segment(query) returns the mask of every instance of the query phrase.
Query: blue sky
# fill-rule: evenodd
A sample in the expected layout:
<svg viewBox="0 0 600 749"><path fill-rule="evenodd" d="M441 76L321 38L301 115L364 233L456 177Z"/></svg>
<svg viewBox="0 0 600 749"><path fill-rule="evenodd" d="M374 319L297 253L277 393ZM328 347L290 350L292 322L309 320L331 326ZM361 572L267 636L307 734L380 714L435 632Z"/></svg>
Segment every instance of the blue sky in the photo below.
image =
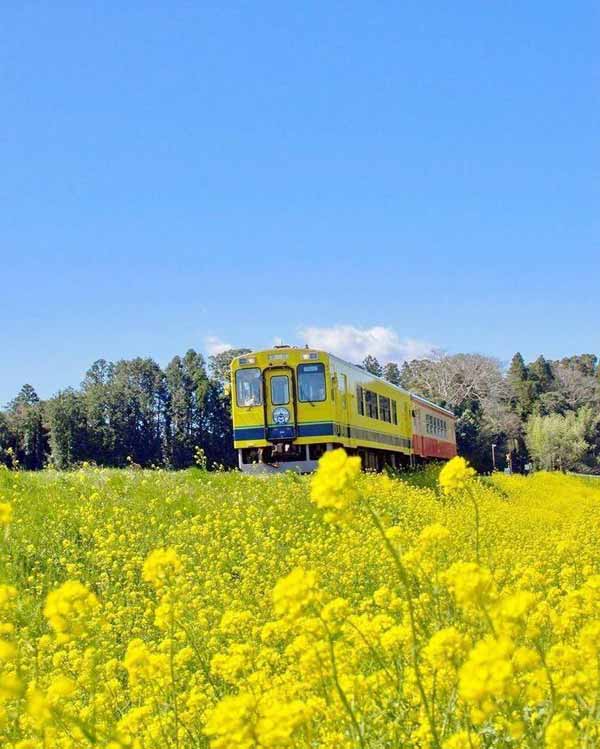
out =
<svg viewBox="0 0 600 749"><path fill-rule="evenodd" d="M28 380L45 396L79 382L92 360L151 355L161 363L191 347L206 351L227 344L261 347L274 341L324 343L352 357L369 347L383 358L397 359L438 346L451 352L475 351L508 359L517 348L528 358L600 351L598 275L600 268L599 17L596 3L520 3L465 2L145 3L105 4L11 3L4 8L0 36L1 125L0 298L0 403L5 403Z"/></svg>

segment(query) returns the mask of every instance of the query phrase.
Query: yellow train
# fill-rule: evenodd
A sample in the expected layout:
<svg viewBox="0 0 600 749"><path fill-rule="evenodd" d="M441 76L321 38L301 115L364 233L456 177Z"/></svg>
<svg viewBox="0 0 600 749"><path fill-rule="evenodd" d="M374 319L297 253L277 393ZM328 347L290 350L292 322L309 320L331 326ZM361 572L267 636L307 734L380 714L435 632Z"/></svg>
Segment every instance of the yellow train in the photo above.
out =
<svg viewBox="0 0 600 749"><path fill-rule="evenodd" d="M268 472L286 470L309 472L315 469L317 461L324 451L342 446L350 453L359 454L366 469L380 470L386 465L400 467L431 458L449 458L456 454L455 419L451 412L328 353L307 348L277 346L271 349L245 354L234 359L231 366L234 445L237 451L240 470L251 472Z"/></svg>

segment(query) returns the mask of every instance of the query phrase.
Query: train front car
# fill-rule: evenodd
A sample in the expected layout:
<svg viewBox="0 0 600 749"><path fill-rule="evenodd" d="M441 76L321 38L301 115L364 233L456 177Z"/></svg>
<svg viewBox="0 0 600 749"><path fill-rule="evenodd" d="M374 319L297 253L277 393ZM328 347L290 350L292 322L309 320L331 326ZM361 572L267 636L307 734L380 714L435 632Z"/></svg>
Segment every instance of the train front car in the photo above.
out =
<svg viewBox="0 0 600 749"><path fill-rule="evenodd" d="M234 445L238 453L238 464L242 471L260 473L288 470L312 472L333 434L333 412L328 355L322 352L290 347L276 347L269 350L251 353L234 359L231 366Z"/></svg>

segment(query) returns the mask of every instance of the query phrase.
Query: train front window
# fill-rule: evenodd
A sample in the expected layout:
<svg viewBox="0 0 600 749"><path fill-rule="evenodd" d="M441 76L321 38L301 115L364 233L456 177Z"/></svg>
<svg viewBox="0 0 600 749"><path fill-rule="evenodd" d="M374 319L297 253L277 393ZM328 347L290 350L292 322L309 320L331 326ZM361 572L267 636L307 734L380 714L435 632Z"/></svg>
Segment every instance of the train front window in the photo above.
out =
<svg viewBox="0 0 600 749"><path fill-rule="evenodd" d="M261 373L259 368L250 368L248 369L241 369L236 372L236 385L237 403L239 407L256 406L262 405L262 386Z"/></svg>
<svg viewBox="0 0 600 749"><path fill-rule="evenodd" d="M315 364L300 364L298 367L298 380L299 400L302 402L321 402L326 400L325 368L321 362Z"/></svg>
<svg viewBox="0 0 600 749"><path fill-rule="evenodd" d="M271 378L271 401L273 405L284 405L289 403L289 380L287 375L278 375Z"/></svg>

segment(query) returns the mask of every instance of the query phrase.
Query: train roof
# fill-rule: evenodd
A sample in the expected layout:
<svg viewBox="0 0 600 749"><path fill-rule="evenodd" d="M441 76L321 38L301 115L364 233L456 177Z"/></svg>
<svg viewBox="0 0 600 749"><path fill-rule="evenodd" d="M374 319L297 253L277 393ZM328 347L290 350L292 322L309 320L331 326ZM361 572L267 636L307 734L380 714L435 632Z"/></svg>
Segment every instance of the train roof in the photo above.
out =
<svg viewBox="0 0 600 749"><path fill-rule="evenodd" d="M279 345L266 349L256 350L240 356L250 356L253 354L265 353L273 351L291 350L300 351L312 351L312 352L325 355L359 371L368 371L358 365L354 364L326 351L306 346ZM455 414L451 411L417 394L402 387L389 382L383 378L369 372L370 376L389 386L390 386L418 401L434 409L442 412L453 418L456 418ZM241 357L235 357L236 359Z"/></svg>

